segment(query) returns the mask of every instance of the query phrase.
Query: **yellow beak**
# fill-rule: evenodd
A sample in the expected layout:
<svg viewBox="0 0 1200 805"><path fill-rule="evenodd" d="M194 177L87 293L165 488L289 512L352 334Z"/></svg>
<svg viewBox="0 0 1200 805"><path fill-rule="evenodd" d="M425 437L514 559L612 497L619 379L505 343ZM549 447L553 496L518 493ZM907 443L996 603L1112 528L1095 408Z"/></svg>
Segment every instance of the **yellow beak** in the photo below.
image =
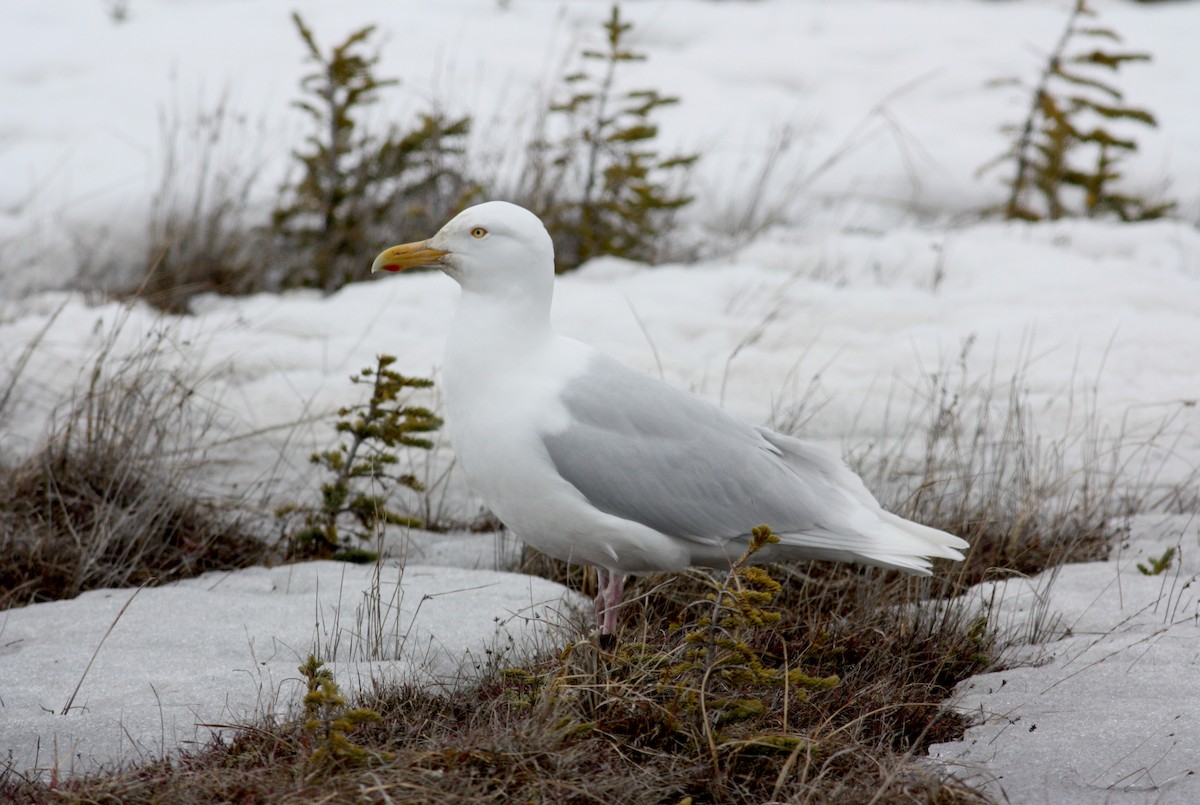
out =
<svg viewBox="0 0 1200 805"><path fill-rule="evenodd" d="M380 271L398 272L412 267L438 265L441 259L450 252L430 247L427 240L394 246L379 254L374 261L371 269L372 273Z"/></svg>

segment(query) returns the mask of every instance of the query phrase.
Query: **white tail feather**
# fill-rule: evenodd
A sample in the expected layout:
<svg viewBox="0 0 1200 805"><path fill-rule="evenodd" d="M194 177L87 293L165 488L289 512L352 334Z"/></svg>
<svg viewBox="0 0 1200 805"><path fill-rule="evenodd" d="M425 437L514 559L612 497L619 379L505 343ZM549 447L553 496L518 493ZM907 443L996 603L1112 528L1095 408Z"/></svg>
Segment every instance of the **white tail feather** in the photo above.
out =
<svg viewBox="0 0 1200 805"><path fill-rule="evenodd" d="M968 543L954 535L910 521L881 510L878 525L868 533L847 534L823 530L781 534L781 543L765 548L761 557L766 562L777 558L818 559L861 563L899 570L920 575L930 575L932 558L963 560L961 549L968 547Z"/></svg>

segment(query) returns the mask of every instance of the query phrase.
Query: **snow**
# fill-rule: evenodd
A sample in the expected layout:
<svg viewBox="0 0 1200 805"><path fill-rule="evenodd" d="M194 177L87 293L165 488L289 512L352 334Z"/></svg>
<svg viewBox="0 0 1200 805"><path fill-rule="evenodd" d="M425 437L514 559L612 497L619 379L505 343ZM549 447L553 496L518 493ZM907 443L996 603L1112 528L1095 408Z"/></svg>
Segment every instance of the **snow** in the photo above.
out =
<svg viewBox="0 0 1200 805"><path fill-rule="evenodd" d="M1194 803L1197 791L1196 747L1200 746L1200 679L1194 671L1200 648L1200 523L1192 516L1144 519L1135 523L1134 538L1112 562L1063 566L1053 583L1044 578L981 585L974 593L1001 602L996 614L1033 639L1014 656L1015 667L971 679L961 685L958 706L981 717L983 724L970 729L961 742L931 747L931 756L960 765L965 776L984 780L1009 801L1024 803L1088 802ZM1162 575L1147 575L1136 568L1173 547L1180 558Z"/></svg>
<svg viewBox="0 0 1200 805"><path fill-rule="evenodd" d="M554 319L559 330L711 399L753 423L802 421L804 434L849 451L894 435L933 374L956 373L1001 386L1016 377L1045 438L1069 438L1083 429L1129 446L1156 440L1126 471L1125 483L1178 482L1200 463L1200 391L1194 346L1200 342L1200 117L1193 99L1200 3L1093 3L1132 49L1152 50L1154 63L1126 68L1120 80L1130 100L1157 113L1160 127L1139 132L1140 154L1126 165L1128 188L1180 200L1180 219L1133 225L1080 221L1033 225L979 220L974 211L1001 200L1000 175L974 173L1007 145L999 127L1018 120L1027 97L994 79L1034 77L1070 2L952 0L721 3L647 0L622 4L648 61L631 66L629 87L652 86L683 99L661 115L665 142L702 155L688 222L710 235L709 256L695 264L644 267L602 258L559 280ZM325 46L372 22L386 41L381 72L404 82L374 113L381 122L437 105L476 116L479 159L506 176L530 119L571 54L609 12L607 2L452 0L405 7L379 0L347 2L133 0L128 22L114 25L93 0L8 0L0 33L0 362L8 370L53 317L0 421L0 451L27 454L109 340L118 359L156 345L158 365L189 378L201 392L191 404L211 418L211 486L261 508L311 496L316 481L306 456L331 444L333 412L354 392L346 377L390 352L404 373L435 377L456 292L450 279L430 273L350 286L328 297L306 292L196 301L193 316L178 319L61 290L100 251L140 246L151 201L162 188L168 138L226 97L230 115L217 158L262 171L253 203L269 206L302 122L289 104L305 65L288 14L298 8ZM1126 547L1111 560L977 590L1027 635L1038 613L1061 613L1060 628L1014 650L1030 664L964 682L960 705L985 719L960 742L932 753L1020 802L1190 802L1200 800L1196 695L1196 522L1159 516L1137 518ZM331 618L348 624L371 581L365 569L304 565L213 576L139 592L100 650L68 717L58 713L131 589L0 613L0 744L30 762L69 769L156 753L207 734L195 724L224 723L295 704L296 667L310 649L328 644ZM423 601L401 659L331 658L346 684L388 673L459 678L490 648L556 639L543 622L565 591L539 579L502 573L513 547L476 536L410 534L404 547L403 618ZM720 231L749 200L766 155L786 129L795 142L769 171L764 193L782 207L784 223L746 240ZM436 495L442 516L469 520L478 505L452 470ZM1133 566L1177 543L1183 555L1164 576L1144 577ZM417 474L438 479L453 454L442 444L433 456L415 455ZM183 152L173 188L186 191L194 167Z"/></svg>
<svg viewBox="0 0 1200 805"><path fill-rule="evenodd" d="M374 680L403 679L450 688L496 661L514 662L553 645L581 601L558 584L534 577L495 571L388 563L379 568L335 562L313 562L205 575L157 588L89 591L74 599L9 610L0 619L0 675L4 680L0 745L13 752L16 768L69 772L162 756L164 749L205 742L224 725L248 724L255 718L293 714L305 683L296 668L312 653L328 662L340 684L360 687ZM382 613L381 621L371 621L373 607Z"/></svg>

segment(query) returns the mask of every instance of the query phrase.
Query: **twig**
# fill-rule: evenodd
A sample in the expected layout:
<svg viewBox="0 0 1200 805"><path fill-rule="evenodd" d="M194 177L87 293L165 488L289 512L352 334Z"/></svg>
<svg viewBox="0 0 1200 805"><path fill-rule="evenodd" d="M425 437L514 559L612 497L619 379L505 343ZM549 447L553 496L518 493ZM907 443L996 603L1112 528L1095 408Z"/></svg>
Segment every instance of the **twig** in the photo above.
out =
<svg viewBox="0 0 1200 805"><path fill-rule="evenodd" d="M1018 208L1021 194L1027 185L1025 175L1029 167L1029 152L1035 125L1039 118L1049 79L1058 70L1067 44L1075 31L1075 22L1083 9L1083 3L1077 1L1069 16L1060 38L1052 50L1032 95L1030 109L1024 122L1022 131L1014 148L1017 161L1015 174L1009 198L1006 203L1006 214L1011 217Z"/></svg>

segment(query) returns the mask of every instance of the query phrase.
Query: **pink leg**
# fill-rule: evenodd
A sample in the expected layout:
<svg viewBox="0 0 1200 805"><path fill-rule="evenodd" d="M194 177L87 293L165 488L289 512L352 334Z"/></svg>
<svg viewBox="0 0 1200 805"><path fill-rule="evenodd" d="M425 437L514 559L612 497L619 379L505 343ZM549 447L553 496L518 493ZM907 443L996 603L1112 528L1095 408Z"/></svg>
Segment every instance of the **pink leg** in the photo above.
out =
<svg viewBox="0 0 1200 805"><path fill-rule="evenodd" d="M614 571L605 570L603 578L603 585L597 597L597 611L600 627L600 634L605 635L614 634L617 624L618 609L623 599L624 574ZM603 609L600 603L601 595L603 599Z"/></svg>
<svg viewBox="0 0 1200 805"><path fill-rule="evenodd" d="M594 601L594 609L598 624L603 628L603 616L606 609L606 598L607 588L609 581L609 573L605 568L596 567L597 581L597 589Z"/></svg>

